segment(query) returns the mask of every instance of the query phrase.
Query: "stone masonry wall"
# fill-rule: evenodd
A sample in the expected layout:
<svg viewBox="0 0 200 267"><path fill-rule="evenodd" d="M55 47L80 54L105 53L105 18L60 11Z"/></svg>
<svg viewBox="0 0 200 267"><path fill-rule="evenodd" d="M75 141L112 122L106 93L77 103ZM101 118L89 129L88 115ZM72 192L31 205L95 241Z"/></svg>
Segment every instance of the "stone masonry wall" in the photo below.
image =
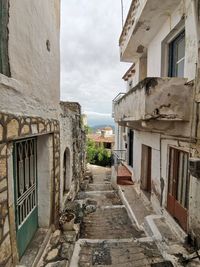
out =
<svg viewBox="0 0 200 267"><path fill-rule="evenodd" d="M70 151L71 174L70 189L67 195L62 197L61 205L63 206L66 199L73 199L75 195L79 188L80 181L82 180L85 168L86 168L86 158L85 154L86 148L86 137L85 132L82 125L81 112L81 108L79 104L75 102L60 102L62 112L61 113L60 124L61 122L61 157L63 156L65 148L68 147ZM61 196L63 191L63 181L61 181ZM62 168L63 160L61 159L61 170ZM61 180L65 179L64 178L61 173Z"/></svg>
<svg viewBox="0 0 200 267"><path fill-rule="evenodd" d="M53 134L53 155L54 167L52 171L53 175L53 186L54 190L53 203L52 221L56 224L58 219L59 205L60 171L60 130L59 121L55 120L45 119L38 117L33 117L17 116L5 113L0 113L0 266L5 266L9 267L12 266L12 262L17 262L16 244L15 228L13 231L14 225L14 209L9 207L9 203L8 176L8 145L15 140L22 138L26 138L32 136L36 136L46 134Z"/></svg>

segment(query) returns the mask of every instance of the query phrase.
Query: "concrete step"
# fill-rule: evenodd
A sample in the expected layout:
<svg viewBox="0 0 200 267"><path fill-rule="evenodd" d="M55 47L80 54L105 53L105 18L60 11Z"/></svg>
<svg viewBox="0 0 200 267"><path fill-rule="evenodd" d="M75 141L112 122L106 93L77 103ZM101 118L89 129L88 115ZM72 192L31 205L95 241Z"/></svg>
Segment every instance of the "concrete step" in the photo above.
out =
<svg viewBox="0 0 200 267"><path fill-rule="evenodd" d="M120 185L133 185L132 176L131 172L124 166L120 166L118 167L117 176L117 184Z"/></svg>
<svg viewBox="0 0 200 267"><path fill-rule="evenodd" d="M126 185L131 185L135 184L131 181L133 180L128 180L123 178L125 177L117 177L117 184L120 185L124 186L123 185L125 186Z"/></svg>

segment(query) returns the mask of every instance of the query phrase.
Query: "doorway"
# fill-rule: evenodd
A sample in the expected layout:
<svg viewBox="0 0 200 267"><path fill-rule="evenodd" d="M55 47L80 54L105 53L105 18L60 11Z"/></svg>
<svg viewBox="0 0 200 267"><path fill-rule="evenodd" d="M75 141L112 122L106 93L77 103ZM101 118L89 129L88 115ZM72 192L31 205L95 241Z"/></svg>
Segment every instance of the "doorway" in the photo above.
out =
<svg viewBox="0 0 200 267"><path fill-rule="evenodd" d="M129 166L133 167L133 146L134 136L134 132L135 131L131 130L129 132L129 163L128 161Z"/></svg>
<svg viewBox="0 0 200 267"><path fill-rule="evenodd" d="M141 189L145 191L146 193L150 194L151 192L151 171L152 153L152 148L148 146L144 145L142 145L142 151L141 168Z"/></svg>
<svg viewBox="0 0 200 267"><path fill-rule="evenodd" d="M19 256L20 257L23 255L27 247L34 235L38 227L38 197L37 174L37 151L36 138L30 138L28 139L22 140L15 142L14 147L14 182L15 204L16 232L17 238L17 244Z"/></svg>
<svg viewBox="0 0 200 267"><path fill-rule="evenodd" d="M174 148L169 148L169 162L168 183L167 206L167 210L185 231L187 232L188 218L189 186L189 182L188 161L189 155L187 152L179 150Z"/></svg>
<svg viewBox="0 0 200 267"><path fill-rule="evenodd" d="M66 148L64 153L63 160L63 193L67 193L70 189L71 183L71 176L70 159L70 152L69 148Z"/></svg>

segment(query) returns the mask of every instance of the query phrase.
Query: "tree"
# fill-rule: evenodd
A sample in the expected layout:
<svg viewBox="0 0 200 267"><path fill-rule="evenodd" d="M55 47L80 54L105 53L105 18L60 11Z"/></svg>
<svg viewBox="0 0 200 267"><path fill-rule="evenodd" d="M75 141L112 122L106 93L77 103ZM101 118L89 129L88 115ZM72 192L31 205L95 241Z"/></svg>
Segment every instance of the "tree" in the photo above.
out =
<svg viewBox="0 0 200 267"><path fill-rule="evenodd" d="M87 141L87 161L88 163L103 166L111 166L111 152L103 147L103 143L101 146L97 147L94 141L88 138Z"/></svg>

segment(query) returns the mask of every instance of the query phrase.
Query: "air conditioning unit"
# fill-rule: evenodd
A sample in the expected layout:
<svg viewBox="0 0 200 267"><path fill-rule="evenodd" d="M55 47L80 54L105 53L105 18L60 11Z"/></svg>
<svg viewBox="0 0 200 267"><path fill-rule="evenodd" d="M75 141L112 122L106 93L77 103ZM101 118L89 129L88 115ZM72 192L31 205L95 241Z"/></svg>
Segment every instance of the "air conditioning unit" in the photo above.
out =
<svg viewBox="0 0 200 267"><path fill-rule="evenodd" d="M189 170L192 176L197 177L195 178L200 178L200 158L189 158Z"/></svg>

